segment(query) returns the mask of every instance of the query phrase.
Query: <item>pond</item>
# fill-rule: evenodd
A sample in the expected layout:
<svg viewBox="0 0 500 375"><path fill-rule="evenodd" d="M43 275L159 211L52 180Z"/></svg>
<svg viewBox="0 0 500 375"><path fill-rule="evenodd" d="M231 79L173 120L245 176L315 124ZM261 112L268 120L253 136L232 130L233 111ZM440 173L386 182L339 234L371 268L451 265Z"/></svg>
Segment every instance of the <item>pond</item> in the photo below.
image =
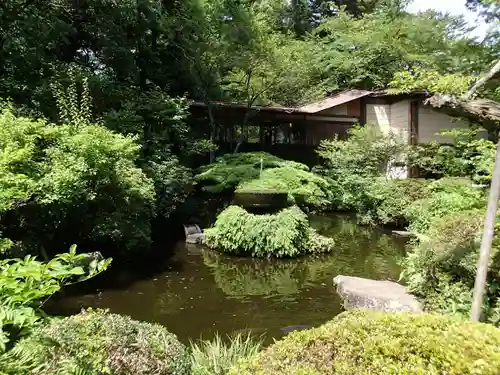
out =
<svg viewBox="0 0 500 375"><path fill-rule="evenodd" d="M164 265L162 272L144 279L132 281L122 288L103 287L94 293L60 298L50 307L51 313L64 315L78 312L82 308L88 307L108 309L112 312L129 315L135 319L163 324L183 342L200 338L212 338L215 333L228 334L250 330L255 334L262 335L267 343L286 334L290 329L320 325L342 311L341 302L332 285L332 279L339 274L379 279L397 280L399 273L398 259L404 254L405 240L371 228L357 226L352 218L346 215L311 216L311 225L324 235L336 238L336 248L334 253L320 257L291 260L262 260L228 257L195 245L178 244L173 258Z"/></svg>

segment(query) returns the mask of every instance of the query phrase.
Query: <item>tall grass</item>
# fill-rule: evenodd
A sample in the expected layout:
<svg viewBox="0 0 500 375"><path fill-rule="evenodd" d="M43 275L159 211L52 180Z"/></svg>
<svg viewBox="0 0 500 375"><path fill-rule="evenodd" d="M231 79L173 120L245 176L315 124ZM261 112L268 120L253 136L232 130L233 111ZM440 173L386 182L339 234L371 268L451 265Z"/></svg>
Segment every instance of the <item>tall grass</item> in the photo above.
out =
<svg viewBox="0 0 500 375"><path fill-rule="evenodd" d="M218 335L212 340L207 340L196 342L191 342L191 349L192 375L225 375L233 366L237 364L239 360L250 357L258 353L262 346L262 341L251 336L251 334L237 334L236 336L228 337L228 342Z"/></svg>

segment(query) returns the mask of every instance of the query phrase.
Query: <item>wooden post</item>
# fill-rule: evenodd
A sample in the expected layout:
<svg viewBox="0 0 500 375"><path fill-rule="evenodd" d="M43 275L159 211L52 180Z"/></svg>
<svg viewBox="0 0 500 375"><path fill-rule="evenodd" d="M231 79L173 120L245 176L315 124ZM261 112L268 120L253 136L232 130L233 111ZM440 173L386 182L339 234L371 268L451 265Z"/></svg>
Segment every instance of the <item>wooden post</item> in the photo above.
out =
<svg viewBox="0 0 500 375"><path fill-rule="evenodd" d="M494 233L499 198L500 196L500 141L498 141L496 151L496 157L492 181L490 188L489 198L484 226L484 230L482 238L475 282L473 295L473 299L471 313L471 321L479 321L481 316L483 302L487 275L491 249Z"/></svg>

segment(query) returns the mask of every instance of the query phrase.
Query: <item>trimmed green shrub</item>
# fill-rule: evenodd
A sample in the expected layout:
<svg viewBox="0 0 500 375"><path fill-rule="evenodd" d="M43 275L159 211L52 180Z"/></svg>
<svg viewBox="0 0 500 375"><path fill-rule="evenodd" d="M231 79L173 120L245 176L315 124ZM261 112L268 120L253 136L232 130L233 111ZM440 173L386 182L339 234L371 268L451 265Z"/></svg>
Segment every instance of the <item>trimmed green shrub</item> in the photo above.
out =
<svg viewBox="0 0 500 375"><path fill-rule="evenodd" d="M252 192L266 190L289 193L300 207L315 209L326 209L331 205L331 201L329 189L329 184L326 179L311 172L291 167L281 167L264 170L261 177L249 181L243 182L237 187L237 192Z"/></svg>
<svg viewBox="0 0 500 375"><path fill-rule="evenodd" d="M237 368L230 371L228 375L348 375L359 374L382 375L470 375L475 374L496 375L500 366L500 330L490 325L461 320L443 316L423 314L393 314L359 310L341 314L325 325L310 330L294 332L254 357L241 363Z"/></svg>
<svg viewBox="0 0 500 375"><path fill-rule="evenodd" d="M324 240L325 247L318 249L317 242L311 244L312 231L309 227L307 215L295 206L284 209L275 214L257 215L252 214L237 206L230 206L219 215L214 227L205 231L204 242L208 247L224 252L240 255L250 255L256 257L272 256L277 257L292 257L311 252L321 252L331 251L333 247L333 239Z"/></svg>
<svg viewBox="0 0 500 375"><path fill-rule="evenodd" d="M406 215L406 210L416 201L424 198L428 195L429 191L427 187L428 181L421 179L395 179L377 178L368 185L364 195L364 199L359 202L357 206L357 212L361 222L367 224L376 224L400 226L401 227L407 225L408 221Z"/></svg>
<svg viewBox="0 0 500 375"><path fill-rule="evenodd" d="M473 288L476 274L480 243L485 213L483 208L458 213L454 213L435 220L426 232L420 236L420 240L402 263L403 269L401 277L407 284L410 290L423 300L428 310L451 314L459 314L467 317L470 311ZM500 299L500 237L496 235L494 241L487 279L488 286L485 301L484 319L498 324L498 311L493 310Z"/></svg>
<svg viewBox="0 0 500 375"><path fill-rule="evenodd" d="M261 160L263 161L262 169L285 167L289 167L298 170L308 171L309 169L306 165L292 161L288 161L264 152L251 152L247 153L227 154L219 158L213 163L200 168L200 173L195 176L195 180L202 186L202 190L208 192L217 193L235 189L240 183L254 179L260 176Z"/></svg>
<svg viewBox="0 0 500 375"><path fill-rule="evenodd" d="M175 336L159 325L136 321L129 317L97 311L81 313L61 320L55 320L47 326L34 333L30 338L20 343L16 351L19 355L18 366L22 362L39 375L63 375L79 373L125 375L191 375L191 369L188 352Z"/></svg>
<svg viewBox="0 0 500 375"><path fill-rule="evenodd" d="M430 183L428 187L430 192L428 197L415 202L407 209L406 214L409 224L410 231L417 233L424 233L431 225L433 220L447 215L477 208L484 208L486 204L486 198L483 190L472 187L471 181L463 178L444 178Z"/></svg>

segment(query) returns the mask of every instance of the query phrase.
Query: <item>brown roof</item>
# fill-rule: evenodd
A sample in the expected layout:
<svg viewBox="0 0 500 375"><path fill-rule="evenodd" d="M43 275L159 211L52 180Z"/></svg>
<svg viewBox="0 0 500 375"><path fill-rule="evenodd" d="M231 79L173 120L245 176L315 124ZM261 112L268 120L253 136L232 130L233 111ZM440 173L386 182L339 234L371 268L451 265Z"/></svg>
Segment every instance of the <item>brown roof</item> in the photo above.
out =
<svg viewBox="0 0 500 375"><path fill-rule="evenodd" d="M316 113L339 105L344 104L363 97L373 94L373 91L359 90L347 90L334 95L320 101L309 104L298 108L299 111L307 113Z"/></svg>

